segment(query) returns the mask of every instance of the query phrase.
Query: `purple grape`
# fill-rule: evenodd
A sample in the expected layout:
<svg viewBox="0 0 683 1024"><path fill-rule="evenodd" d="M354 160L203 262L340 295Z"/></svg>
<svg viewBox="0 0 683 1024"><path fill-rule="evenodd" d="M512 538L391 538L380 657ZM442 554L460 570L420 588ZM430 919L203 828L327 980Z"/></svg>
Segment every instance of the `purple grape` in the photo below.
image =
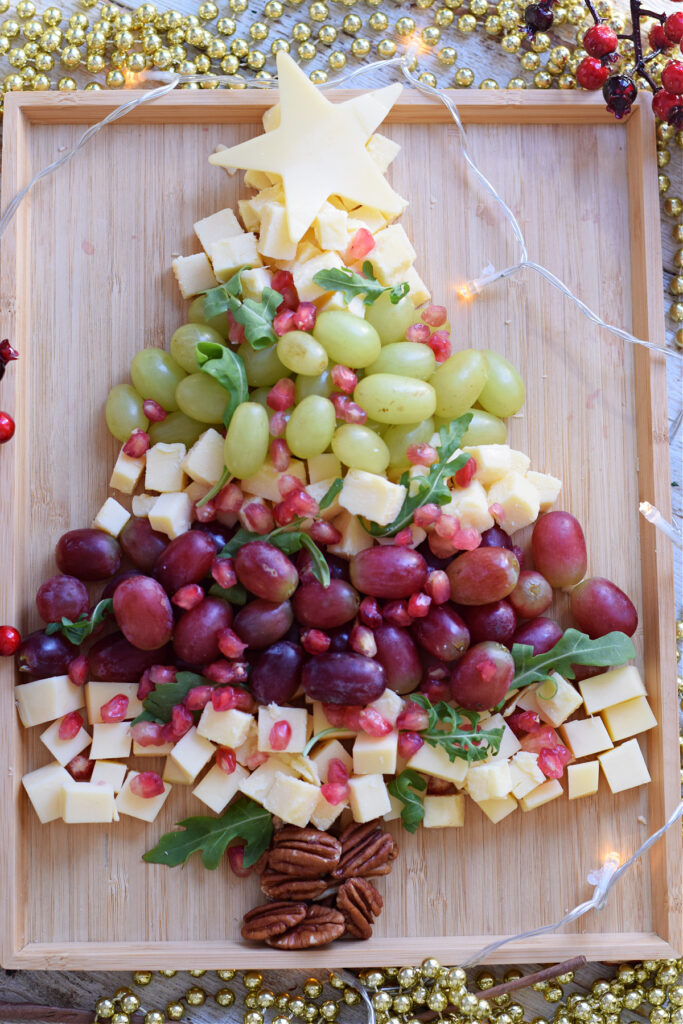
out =
<svg viewBox="0 0 683 1024"><path fill-rule="evenodd" d="M382 624L373 631L377 647L377 660L385 670L387 687L400 694L410 693L419 686L422 676L422 667L418 651L414 641L408 630L387 624Z"/></svg>
<svg viewBox="0 0 683 1024"><path fill-rule="evenodd" d="M163 534L153 530L147 518L138 518L134 517L129 520L121 532L119 540L124 553L136 567L148 573L152 571L160 555L168 545L168 538Z"/></svg>
<svg viewBox="0 0 683 1024"><path fill-rule="evenodd" d="M168 664L172 659L172 650L170 645L153 651L143 651L133 646L119 631L103 638L93 645L88 654L91 679L98 681L129 682L137 682L145 670L156 664Z"/></svg>
<svg viewBox="0 0 683 1024"><path fill-rule="evenodd" d="M214 542L217 553L221 551L229 541L235 533L235 529L224 525L217 521L201 522L196 521L192 525L191 529L204 533L211 537Z"/></svg>
<svg viewBox="0 0 683 1024"><path fill-rule="evenodd" d="M79 579L69 575L57 575L46 580L39 588L36 597L36 604L40 617L46 622L59 622L63 616L74 622L82 614L87 612L89 607L89 598L87 588Z"/></svg>
<svg viewBox="0 0 683 1024"><path fill-rule="evenodd" d="M225 600L215 597L205 597L198 605L183 614L176 624L173 639L173 645L176 655L182 660L190 665L203 666L212 662L220 657L218 634L232 625L232 608Z"/></svg>
<svg viewBox="0 0 683 1024"><path fill-rule="evenodd" d="M265 648L283 638L289 631L294 621L294 617L291 605L289 601L276 604L260 599L256 599L245 605L236 615L233 628L243 642L247 643L250 648L259 649Z"/></svg>
<svg viewBox="0 0 683 1024"><path fill-rule="evenodd" d="M513 546L510 537L499 526L495 525L482 533L480 547L499 547L511 550Z"/></svg>
<svg viewBox="0 0 683 1024"><path fill-rule="evenodd" d="M329 653L340 653L349 650L349 640L352 626L348 625L344 625L325 631L330 638L330 642Z"/></svg>
<svg viewBox="0 0 683 1024"><path fill-rule="evenodd" d="M261 704L275 703L281 705L291 701L299 687L304 659L303 649L299 646L285 641L280 641L272 645L260 655L251 673L250 683L253 696Z"/></svg>
<svg viewBox="0 0 683 1024"><path fill-rule="evenodd" d="M101 530L86 528L69 531L61 536L56 547L56 558L58 567L62 573L71 575L81 580L101 580L112 576L119 570L121 563L121 548L116 539Z"/></svg>
<svg viewBox="0 0 683 1024"><path fill-rule="evenodd" d="M349 565L348 561L336 555L325 552L324 556L330 571L330 575L332 579L342 579L348 581L349 577ZM311 554L307 549L303 548L297 555L296 565L300 580L303 583L315 580L315 576L313 572L313 563Z"/></svg>
<svg viewBox="0 0 683 1024"><path fill-rule="evenodd" d="M544 617L536 617L518 627L513 635L512 644L518 643L532 646L534 655L545 653L555 646L564 633L561 627L552 620Z"/></svg>
<svg viewBox="0 0 683 1024"><path fill-rule="evenodd" d="M430 654L442 661L452 661L462 656L470 642L470 635L465 623L452 606L447 603L440 605L432 605L426 617L416 620L413 627L413 631L420 645Z"/></svg>
<svg viewBox="0 0 683 1024"><path fill-rule="evenodd" d="M477 644L470 648L456 664L452 671L450 683L452 700L461 707L475 711L483 711L495 707L504 697L514 677L515 667L513 659L508 649L501 644L487 641Z"/></svg>
<svg viewBox="0 0 683 1024"><path fill-rule="evenodd" d="M24 637L18 649L16 656L18 671L24 675L34 678L48 678L55 675L67 674L69 662L78 655L78 648L73 645L61 634L46 635L43 631L36 631Z"/></svg>
<svg viewBox="0 0 683 1024"><path fill-rule="evenodd" d="M415 550L422 555L425 560L428 569L436 569L443 570L449 565L453 557L444 558L438 557L430 548L428 540L424 540Z"/></svg>
<svg viewBox="0 0 683 1024"><path fill-rule="evenodd" d="M140 569L131 569L117 573L105 586L100 596L100 600L103 600L112 598L118 586L125 580L143 575Z"/></svg>
<svg viewBox="0 0 683 1024"><path fill-rule="evenodd" d="M153 575L171 597L182 586L193 583L198 583L210 573L212 562L216 555L216 550L214 542L210 535L198 531L190 530L171 541L158 558L154 566Z"/></svg>
<svg viewBox="0 0 683 1024"><path fill-rule="evenodd" d="M427 567L425 560L420 553L410 548L396 545L387 545L368 548L354 555L350 563L350 580L360 592L373 597L391 599L407 598L422 589L426 579Z"/></svg>
<svg viewBox="0 0 683 1024"><path fill-rule="evenodd" d="M360 596L352 585L341 579L332 579L327 589L317 581L303 583L295 593L292 601L294 613L298 622L306 627L325 630L341 626L355 617L360 604Z"/></svg>
<svg viewBox="0 0 683 1024"><path fill-rule="evenodd" d="M327 653L312 658L305 664L302 675L302 684L305 692L310 698L327 703L359 705L364 705L378 698L386 687L386 675L382 666L375 660L353 653Z"/></svg>
<svg viewBox="0 0 683 1024"><path fill-rule="evenodd" d="M118 585L113 596L113 605L114 615L121 630L128 641L140 650L156 650L166 645L171 639L174 623L172 606L161 584L147 576L136 576L123 581Z"/></svg>
<svg viewBox="0 0 683 1024"><path fill-rule="evenodd" d="M638 625L638 614L634 605L626 594L612 582L604 578L596 577L582 581L571 591L571 611L577 628L594 639L613 631L621 631L632 637Z"/></svg>
<svg viewBox="0 0 683 1024"><path fill-rule="evenodd" d="M287 600L294 593L299 581L298 573L293 563L281 550L265 541L252 541L241 547L234 556L234 566L238 581L256 597L276 603Z"/></svg>
<svg viewBox="0 0 683 1024"><path fill-rule="evenodd" d="M467 605L484 605L503 599L511 593L517 582L519 574L519 564L513 553L505 548L495 547L478 548L470 551L466 551L451 563L447 570L451 586L451 598L456 604Z"/></svg>
<svg viewBox="0 0 683 1024"><path fill-rule="evenodd" d="M459 610L469 629L471 642L475 644L485 641L493 641L507 645L511 640L517 625L517 619L513 608L508 599L477 606L462 606Z"/></svg>

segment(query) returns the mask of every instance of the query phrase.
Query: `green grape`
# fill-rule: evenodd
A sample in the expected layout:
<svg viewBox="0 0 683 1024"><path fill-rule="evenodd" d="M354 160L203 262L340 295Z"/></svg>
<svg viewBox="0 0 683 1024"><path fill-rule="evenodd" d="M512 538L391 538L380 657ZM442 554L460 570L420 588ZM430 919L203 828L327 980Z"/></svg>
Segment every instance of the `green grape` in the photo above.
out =
<svg viewBox="0 0 683 1024"><path fill-rule="evenodd" d="M385 423L380 423L368 417L363 425L380 436L383 436L390 428L389 424Z"/></svg>
<svg viewBox="0 0 683 1024"><path fill-rule="evenodd" d="M320 375L313 377L302 375L298 375L295 380L295 397L297 403L310 395L314 394L324 397L328 397L331 393L333 389L330 372L327 368Z"/></svg>
<svg viewBox="0 0 683 1024"><path fill-rule="evenodd" d="M331 442L332 451L343 464L349 467L363 470L373 473L382 474L389 464L390 458L389 450L383 439L366 426L358 424L344 424L336 429Z"/></svg>
<svg viewBox="0 0 683 1024"><path fill-rule="evenodd" d="M256 350L247 342L243 342L237 350L245 366L248 384L253 387L270 387L282 378L290 375L290 371L286 368L279 358L276 345L272 345L267 348Z"/></svg>
<svg viewBox="0 0 683 1024"><path fill-rule="evenodd" d="M309 458L322 453L328 448L335 430L336 418L334 407L329 399L316 395L309 395L296 405L287 424L285 438L292 454L299 458Z"/></svg>
<svg viewBox="0 0 683 1024"><path fill-rule="evenodd" d="M487 380L488 366L486 354L472 349L466 349L457 352L446 360L435 372L431 381L436 392L437 399L436 412L439 417L450 420L459 417L472 406L479 396Z"/></svg>
<svg viewBox="0 0 683 1024"><path fill-rule="evenodd" d="M225 464L230 474L240 479L251 477L259 471L266 458L269 441L269 420L266 411L260 404L252 402L244 402L237 407L230 421L224 447Z"/></svg>
<svg viewBox="0 0 683 1024"><path fill-rule="evenodd" d="M176 399L181 410L189 417L202 423L216 424L221 422L223 414L229 398L228 392L215 379L204 373L197 373L185 377L180 383L176 391Z"/></svg>
<svg viewBox="0 0 683 1024"><path fill-rule="evenodd" d="M134 430L138 429L146 431L149 422L143 411L143 399L133 387L124 383L113 387L110 391L106 401L105 412L107 427L114 437L123 442L127 441Z"/></svg>
<svg viewBox="0 0 683 1024"><path fill-rule="evenodd" d="M354 399L374 420L391 424L412 424L431 417L434 413L436 405L436 394L431 384L414 378L383 373L369 376L360 381L354 392Z"/></svg>
<svg viewBox="0 0 683 1024"><path fill-rule="evenodd" d="M367 367L377 359L381 350L380 338L374 327L363 319L347 311L340 310L324 312L318 315L313 332L314 338L323 346L332 362L355 368Z"/></svg>
<svg viewBox="0 0 683 1024"><path fill-rule="evenodd" d="M178 385L186 376L185 372L171 355L162 349L146 348L138 352L133 359L130 370L131 377L134 387L144 399L153 399L168 412L177 411L176 391Z"/></svg>
<svg viewBox="0 0 683 1024"><path fill-rule="evenodd" d="M465 410L473 415L470 425L462 441L462 445L499 444L505 444L507 439L507 427L505 423L496 417L478 408ZM451 420L436 418L435 422L437 431L442 425L448 425Z"/></svg>
<svg viewBox="0 0 683 1024"><path fill-rule="evenodd" d="M170 344L170 353L175 360L187 373L194 373L199 372L200 368L196 358L196 345L201 341L208 341L224 345L224 340L221 334L205 324L189 323L178 328L173 334Z"/></svg>
<svg viewBox="0 0 683 1024"><path fill-rule="evenodd" d="M371 375L377 373L389 373L426 380L430 379L435 372L436 362L433 351L425 344L404 341L385 345L382 349L378 359L367 368L366 375Z"/></svg>
<svg viewBox="0 0 683 1024"><path fill-rule="evenodd" d="M207 425L190 418L183 412L177 411L168 414L164 420L150 424L148 432L152 443L183 443L189 449L206 429Z"/></svg>
<svg viewBox="0 0 683 1024"><path fill-rule="evenodd" d="M435 431L435 421L430 417L420 422L398 426L390 426L383 435L383 439L388 448L390 455L390 465L392 469L407 469L411 465L405 453L409 445L416 444L428 443Z"/></svg>
<svg viewBox="0 0 683 1024"><path fill-rule="evenodd" d="M384 292L369 306L365 309L365 320L372 325L378 333L383 345L395 343L405 338L405 333L407 329L414 320L415 311L410 296L405 296L396 305L391 302L388 292Z"/></svg>
<svg viewBox="0 0 683 1024"><path fill-rule="evenodd" d="M188 319L189 323L207 324L215 330L225 339L227 340L230 326L228 319L227 312L218 314L209 321L207 321L204 315L204 296L199 294L192 302L188 310Z"/></svg>
<svg viewBox="0 0 683 1024"><path fill-rule="evenodd" d="M484 410L496 416L503 418L513 415L521 409L525 400L525 390L524 383L517 369L507 360L497 352L486 350L485 354L489 367L488 380L478 396L479 403Z"/></svg>
<svg viewBox="0 0 683 1024"><path fill-rule="evenodd" d="M319 376L328 366L328 356L323 346L308 333L298 330L285 332L277 343L277 353L282 363L293 372L307 376Z"/></svg>
<svg viewBox="0 0 683 1024"><path fill-rule="evenodd" d="M264 407L270 416L273 412L267 404L267 398L271 389L267 387L254 388L250 393L249 400L253 402L256 402Z"/></svg>

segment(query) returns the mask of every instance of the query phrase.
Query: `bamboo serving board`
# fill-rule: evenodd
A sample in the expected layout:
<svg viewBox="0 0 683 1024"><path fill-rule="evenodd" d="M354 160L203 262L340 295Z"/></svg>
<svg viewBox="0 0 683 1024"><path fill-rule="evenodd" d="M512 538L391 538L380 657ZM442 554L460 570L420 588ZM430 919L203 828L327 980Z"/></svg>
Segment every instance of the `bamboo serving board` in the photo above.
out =
<svg viewBox="0 0 683 1024"><path fill-rule="evenodd" d="M370 942L340 943L319 952L287 953L250 946L239 939L240 916L260 899L256 882L235 880L226 866L207 873L194 858L183 870L147 865L139 858L177 819L202 811L187 791L178 786L151 827L128 817L112 827L40 825L21 789L21 774L50 760L37 735L20 728L13 706L14 671L8 660L0 665L2 873L2 962L6 967L59 968L346 966L413 963L428 953L457 964L489 941L556 920L592 892L586 877L614 849L625 859L666 819L679 799L671 546L638 515L638 499L650 500L668 516L669 492L665 359L599 332L545 282L527 272L491 286L467 305L457 303L456 285L519 258L506 223L465 171L456 130L443 107L405 91L384 129L404 147L389 174L396 189L411 200L403 220L419 254L418 268L451 316L455 347L497 348L519 367L527 385L527 405L510 423L510 442L530 454L533 468L563 477L560 506L578 515L588 537L589 575L606 575L630 593L640 611L637 645L659 727L644 739L652 785L612 797L603 779L598 796L569 803L564 797L530 814L517 812L495 827L468 801L465 829L406 834L392 824L401 852L391 875L379 881L386 905ZM206 162L218 142L231 145L255 134L272 94L218 91L177 93L142 108L97 136L71 163L35 187L2 242L1 327L22 353L2 382L2 405L17 418L16 437L0 454L0 498L3 533L0 608L3 621L17 622L23 633L40 626L32 599L41 580L54 572L53 545L66 529L88 525L105 497L117 446L104 425L103 405L110 386L126 380L131 357L145 345L167 346L185 311L169 268L172 254L196 252L192 222L238 200L242 182ZM456 93L474 157L519 217L533 259L545 264L606 319L658 343L664 339L654 130L649 104L639 103L626 123L612 120L597 97L535 92ZM559 934L509 945L494 957L500 962L558 960L579 953L601 960L672 956L683 947L680 830L674 827L614 890L606 907ZM7 94L4 128L2 208L35 172L53 160L123 99L113 93Z"/></svg>

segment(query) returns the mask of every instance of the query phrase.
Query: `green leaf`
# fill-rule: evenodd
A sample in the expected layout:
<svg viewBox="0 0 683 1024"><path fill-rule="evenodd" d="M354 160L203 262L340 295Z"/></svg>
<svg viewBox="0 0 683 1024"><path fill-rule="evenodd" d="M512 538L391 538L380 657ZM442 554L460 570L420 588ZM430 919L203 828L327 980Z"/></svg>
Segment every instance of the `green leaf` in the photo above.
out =
<svg viewBox="0 0 683 1024"><path fill-rule="evenodd" d="M340 478L336 478L322 498L319 503L319 510L323 511L331 505L336 497L342 489L343 485L343 480Z"/></svg>
<svg viewBox="0 0 683 1024"><path fill-rule="evenodd" d="M247 264L238 269L228 281L204 292L204 303L203 310L205 318L208 322L214 317L228 310L230 297L238 298L242 296L242 287L241 276L244 270L249 269Z"/></svg>
<svg viewBox="0 0 683 1024"><path fill-rule="evenodd" d="M197 507L202 507L207 504L210 500L218 494L226 484L230 478L230 474L228 469L225 466L219 479L201 500L196 503Z"/></svg>
<svg viewBox="0 0 683 1024"><path fill-rule="evenodd" d="M363 265L363 275L358 274L348 268L335 268L318 271L313 278L314 282L327 291L341 291L347 303L358 295L364 295L364 305L372 305L381 294L388 291L392 305L397 303L409 292L409 284L405 282L391 286L384 286L377 282L372 271L372 264L367 260Z"/></svg>
<svg viewBox="0 0 683 1024"><path fill-rule="evenodd" d="M425 815L423 801L427 788L427 781L413 769L406 769L391 780L388 785L389 792L404 804L401 814L402 825L407 831L413 833L417 830Z"/></svg>
<svg viewBox="0 0 683 1024"><path fill-rule="evenodd" d="M465 760L469 763L486 760L489 755L498 753L504 732L503 728L490 729L480 728L480 715L476 712L454 707L443 700L434 705L425 694L411 694L410 699L428 712L429 720L427 728L419 731L422 738L433 747L442 747L452 762L457 758Z"/></svg>
<svg viewBox="0 0 683 1024"><path fill-rule="evenodd" d="M98 603L90 616L84 612L75 622L63 616L59 623L55 622L48 624L45 629L46 635L53 635L61 632L73 645L80 645L113 610L113 599L105 599Z"/></svg>
<svg viewBox="0 0 683 1024"><path fill-rule="evenodd" d="M511 689L523 688L532 683L547 679L553 670L568 679L575 679L573 664L603 667L621 665L635 657L635 649L630 637L621 632L615 631L593 640L576 629L571 628L566 630L555 646L545 653L534 656L532 645L514 644L512 650L516 670Z"/></svg>
<svg viewBox="0 0 683 1024"><path fill-rule="evenodd" d="M306 744L303 751L303 756L307 756L317 743L325 736L333 734L338 735L340 730L336 727L331 727L311 736L311 737Z"/></svg>
<svg viewBox="0 0 683 1024"><path fill-rule="evenodd" d="M276 343L278 338L272 327L274 317L283 300L283 295L269 287L265 287L262 292L262 296L259 302L249 298L243 300L230 296L228 307L235 320L243 326L246 339L254 350L260 350Z"/></svg>
<svg viewBox="0 0 683 1024"><path fill-rule="evenodd" d="M316 579L326 588L330 586L330 572L329 567L322 553L314 541L308 534L301 532L300 535L301 545L307 549L311 556L311 568Z"/></svg>
<svg viewBox="0 0 683 1024"><path fill-rule="evenodd" d="M247 600L247 592L240 582L227 589L223 588L217 584L213 584L208 591L209 595L219 597L234 605L243 606Z"/></svg>
<svg viewBox="0 0 683 1024"><path fill-rule="evenodd" d="M185 863L193 853L201 852L203 866L211 871L217 868L229 843L237 838L244 842L244 867L251 867L269 847L273 831L272 817L268 811L250 799L243 796L225 810L220 817L200 816L191 817L178 822L179 830L164 834L155 847L143 855L145 862L163 864L172 867Z"/></svg>
<svg viewBox="0 0 683 1024"><path fill-rule="evenodd" d="M151 722L160 724L164 724L160 718L147 711L144 710L134 718L130 723L131 726L141 722Z"/></svg>
<svg viewBox="0 0 683 1024"><path fill-rule="evenodd" d="M310 536L302 531L295 528L304 520L297 517L290 526L277 528L269 533L262 535L240 528L220 552L219 557L233 557L240 548L251 541L262 541L272 544L288 555L294 554L304 547L310 552L312 559L312 571L318 581L325 587L329 586L330 580L329 568L323 554Z"/></svg>
<svg viewBox="0 0 683 1024"><path fill-rule="evenodd" d="M385 526L368 522L364 527L373 537L393 536L412 523L415 511L424 504L433 503L440 505L447 504L451 499L451 493L446 482L468 461L469 456L462 454L452 461L448 461L459 447L472 419L472 413L467 413L462 416L441 427L439 432L440 438L438 461L430 466L428 474L413 478L418 489L414 495L408 494L398 515L393 522ZM401 483L408 485L409 480L407 472L401 479Z"/></svg>
<svg viewBox="0 0 683 1024"><path fill-rule="evenodd" d="M223 423L227 428L238 405L250 399L245 366L240 356L227 347L211 341L199 341L196 346L196 358L202 372L214 378L228 393L229 399L223 414Z"/></svg>
<svg viewBox="0 0 683 1024"><path fill-rule="evenodd" d="M171 682L159 684L143 701L143 709L154 717L148 720L161 721L168 724L171 720L173 706L182 702L187 694L193 687L201 685L215 685L207 679L195 673L182 671L177 673L175 682Z"/></svg>

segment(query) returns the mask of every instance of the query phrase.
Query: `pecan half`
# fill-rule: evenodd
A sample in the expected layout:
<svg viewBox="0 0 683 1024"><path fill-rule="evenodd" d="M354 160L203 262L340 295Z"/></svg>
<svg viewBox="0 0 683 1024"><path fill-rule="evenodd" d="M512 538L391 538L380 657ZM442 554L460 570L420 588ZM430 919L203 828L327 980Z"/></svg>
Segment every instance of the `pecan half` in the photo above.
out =
<svg viewBox="0 0 683 1024"><path fill-rule="evenodd" d="M327 833L310 828L301 828L294 826L286 826L275 834L272 847L268 859L268 868L272 871L302 879L310 879L319 878L329 873L338 863L342 848L341 843L334 837Z"/></svg>
<svg viewBox="0 0 683 1024"><path fill-rule="evenodd" d="M374 918L378 917L383 907L383 898L372 883L364 878L350 878L341 885L337 893L336 906L342 913L346 922L346 933L358 939L367 939L371 937Z"/></svg>
<svg viewBox="0 0 683 1024"><path fill-rule="evenodd" d="M244 915L241 934L244 939L259 941L267 940L274 936L278 936L284 933L305 919L307 910L306 904L298 902L279 901L255 907Z"/></svg>
<svg viewBox="0 0 683 1024"><path fill-rule="evenodd" d="M324 893L327 883L322 879L304 879L267 868L261 876L261 890L268 898L276 900L292 900L296 901L314 899Z"/></svg>
<svg viewBox="0 0 683 1024"><path fill-rule="evenodd" d="M266 940L269 945L277 948L295 950L326 945L341 936L345 930L345 920L343 915L340 911L315 904L311 904L307 909L305 918L282 934L272 935Z"/></svg>
<svg viewBox="0 0 683 1024"><path fill-rule="evenodd" d="M330 873L332 879L341 880L353 877L369 877L388 874L391 870L391 865L399 851L391 835L384 832L376 820L367 823L350 825L340 836L342 851L338 864Z"/></svg>

